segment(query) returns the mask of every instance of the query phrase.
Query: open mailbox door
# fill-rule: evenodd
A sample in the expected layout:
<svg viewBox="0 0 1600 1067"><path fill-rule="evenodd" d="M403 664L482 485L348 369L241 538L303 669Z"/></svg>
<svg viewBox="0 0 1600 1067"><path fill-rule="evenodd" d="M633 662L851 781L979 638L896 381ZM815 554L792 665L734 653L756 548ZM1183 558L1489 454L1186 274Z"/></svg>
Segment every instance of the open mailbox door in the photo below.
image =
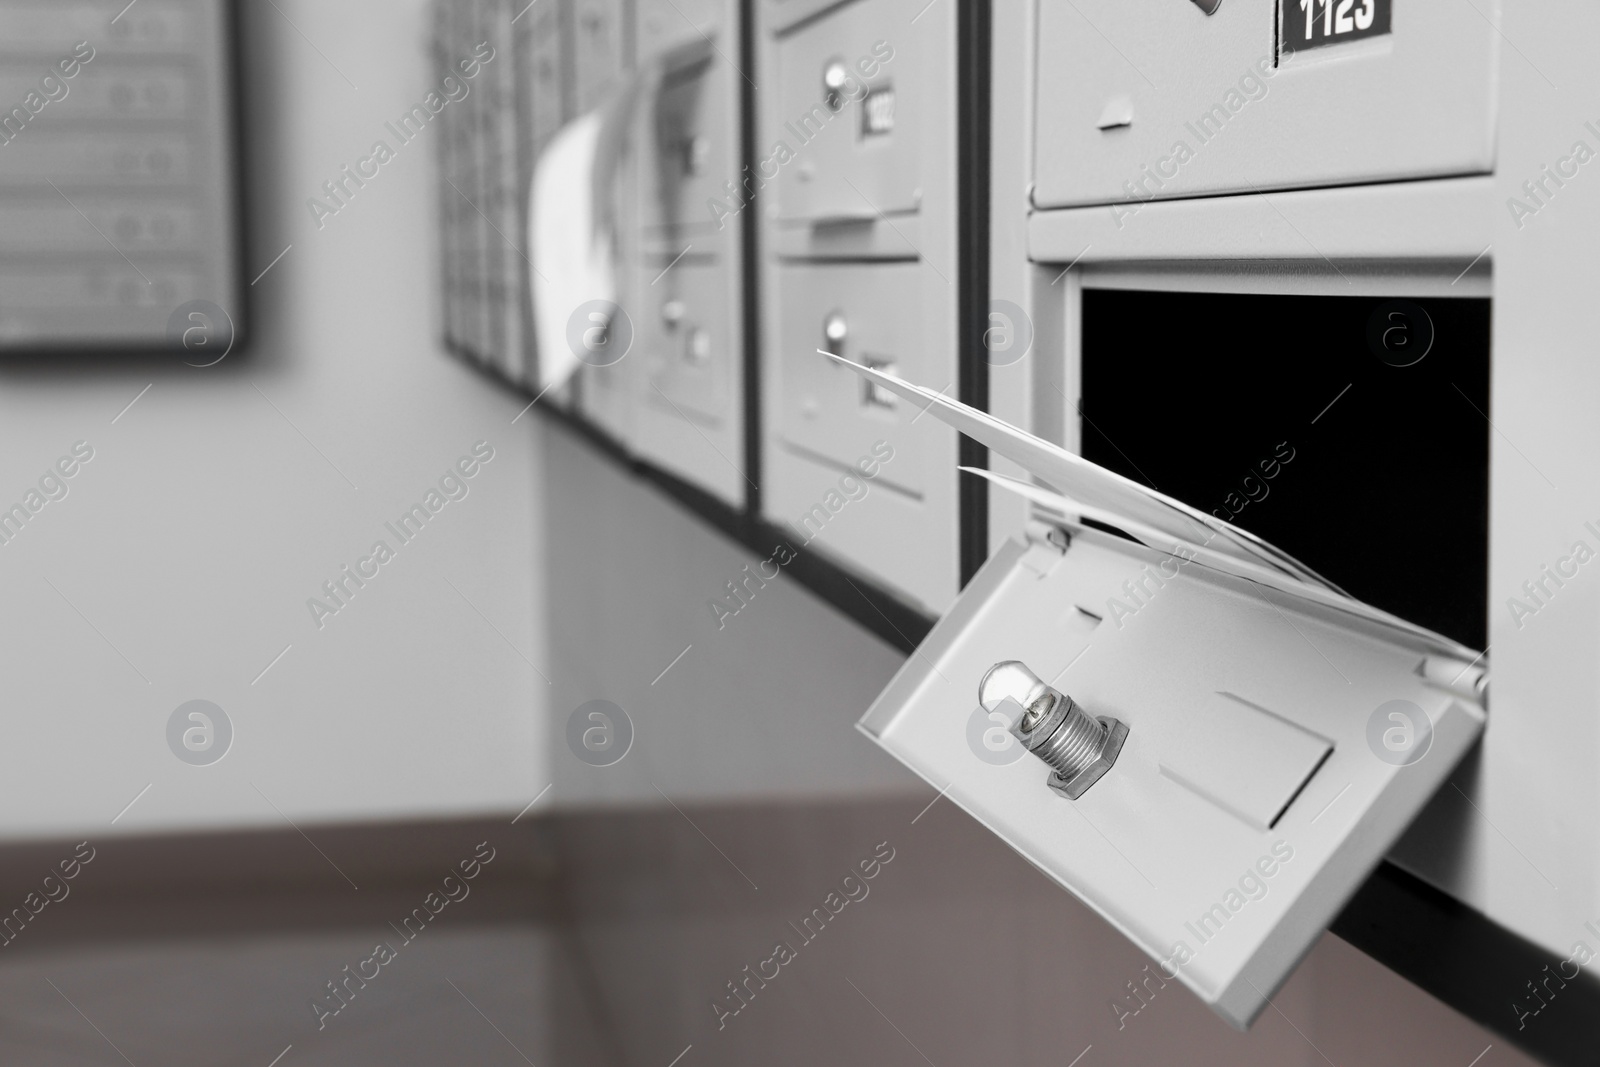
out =
<svg viewBox="0 0 1600 1067"><path fill-rule="evenodd" d="M1475 651L1350 597L1269 544L955 401L883 373L847 365L1026 468L1047 487L1001 479L1036 504L1027 543L1009 542L992 557L860 721L861 729L1126 935L1235 1027L1246 1028L1469 748L1484 726L1486 668Z"/></svg>

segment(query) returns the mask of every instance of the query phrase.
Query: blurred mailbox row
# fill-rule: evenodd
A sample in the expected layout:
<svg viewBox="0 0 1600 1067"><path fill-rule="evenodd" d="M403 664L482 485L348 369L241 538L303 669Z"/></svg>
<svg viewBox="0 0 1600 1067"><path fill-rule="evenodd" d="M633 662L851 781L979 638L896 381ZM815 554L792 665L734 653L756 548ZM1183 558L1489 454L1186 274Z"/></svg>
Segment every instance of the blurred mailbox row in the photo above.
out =
<svg viewBox="0 0 1600 1067"><path fill-rule="evenodd" d="M765 258L764 443L767 518L797 526L815 550L869 575L930 615L943 611L960 587L956 434L902 399L864 384L818 349L957 394L957 220L953 4L924 10L927 0L862 0L817 12L776 0L764 6L763 44L774 86L761 125L758 178L767 178L768 254ZM863 499L824 513L845 476L863 482ZM879 441L890 456L868 480L858 465Z"/></svg>
<svg viewBox="0 0 1600 1067"><path fill-rule="evenodd" d="M868 392L817 352L824 349L955 389L956 244L954 14L907 0L858 0L826 9L789 0L756 6L749 28L729 0L442 0L437 9L437 58L444 72L486 40L498 50L463 107L450 108L441 182L447 338L454 349L532 394L584 420L630 454L730 508L794 533L794 544L930 615L948 606L959 586L955 434L886 394ZM577 184L573 211L589 212L614 276L614 310L540 305L540 243L531 191L553 137L597 118L591 188ZM576 379L551 386L552 367L577 357ZM892 456L864 478L859 465L876 448ZM841 478L851 478L847 507L834 507ZM539 338L564 337L557 351L539 352Z"/></svg>
<svg viewBox="0 0 1600 1067"><path fill-rule="evenodd" d="M742 504L744 489L741 258L738 227L717 225L705 202L738 176L738 71L726 56L738 51L734 5L650 0L632 6L617 0L446 0L437 7L438 60L445 71L483 41L499 54L466 107L447 115L452 130L442 159L446 338L454 349L535 394L543 392L535 314L563 324L582 308L538 308L532 298L537 270L529 195L540 156L565 123L599 110L625 124L620 156L592 205L598 216L612 221L617 312L594 324L585 317L574 335L581 376L551 389L548 400L587 420L624 448L729 504ZM695 61L663 64L687 42L710 42ZM637 76L648 67L658 74L642 87ZM545 367L572 355L546 352ZM582 346L584 337L598 337L592 351Z"/></svg>

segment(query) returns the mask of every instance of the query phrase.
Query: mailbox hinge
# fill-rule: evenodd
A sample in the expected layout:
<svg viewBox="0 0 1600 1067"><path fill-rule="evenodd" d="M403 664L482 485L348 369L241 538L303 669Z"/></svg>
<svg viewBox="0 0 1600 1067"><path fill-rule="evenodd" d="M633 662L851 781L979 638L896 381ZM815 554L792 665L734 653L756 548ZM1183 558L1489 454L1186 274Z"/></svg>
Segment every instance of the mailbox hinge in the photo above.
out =
<svg viewBox="0 0 1600 1067"><path fill-rule="evenodd" d="M1029 544L1052 547L1064 555L1070 547L1072 535L1068 528L1034 517L1027 522L1024 533Z"/></svg>

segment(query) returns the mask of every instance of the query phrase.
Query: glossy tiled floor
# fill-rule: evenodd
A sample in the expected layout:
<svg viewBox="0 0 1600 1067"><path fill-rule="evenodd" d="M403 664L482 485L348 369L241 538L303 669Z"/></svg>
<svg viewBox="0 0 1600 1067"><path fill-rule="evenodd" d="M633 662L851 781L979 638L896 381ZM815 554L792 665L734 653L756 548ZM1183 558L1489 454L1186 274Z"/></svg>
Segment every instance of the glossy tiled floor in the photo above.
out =
<svg viewBox="0 0 1600 1067"><path fill-rule="evenodd" d="M649 1067L729 1065L1129 1065L1522 1067L1533 1062L1330 934L1326 935L1248 1035L1232 1031L1174 981L1156 989L1139 1013L1122 1017L1110 1006L1147 963L1134 948L957 810L921 797L849 804L673 807L575 815L513 829L450 824L313 831L361 890L343 883L297 835L108 844L73 893L0 955L0 1064L26 1066L300 1067L304 1065ZM467 899L448 908L319 1030L310 1000L382 940L398 941L390 925L427 892L448 857L491 832L501 853ZM844 875L866 858L879 860L874 878L844 885ZM742 999L729 999L728 982L746 982Z"/></svg>
<svg viewBox="0 0 1600 1067"><path fill-rule="evenodd" d="M34 1067L145 1064L266 1066L287 1049L278 1067L360 1064L505 1064L573 1062L561 1045L563 1034L595 1032L581 1012L565 1011L563 1027L552 1026L560 966L550 933L529 927L470 928L430 930L354 998L320 1033L306 1004L324 980L370 954L377 931L210 940L203 944L163 943L98 950L82 948L4 968L0 982L0 1062Z"/></svg>
<svg viewBox="0 0 1600 1067"><path fill-rule="evenodd" d="M1248 1034L1234 1032L1174 981L1156 990L1138 1014L1120 1016L1111 1006L1148 961L1126 941L961 813L942 801L920 815L917 802L751 812L712 811L575 819L563 833L581 879L574 884L581 942L599 979L604 1012L630 1065L666 1064L689 1044L685 1065L736 1064L1016 1064L1097 1067L1166 1064L1248 1067L1452 1065L1498 1067L1534 1062L1333 936L1327 934ZM894 853L860 900L847 904L811 942L797 928L855 864L886 844ZM780 941L796 949L789 964L764 964ZM747 984L746 966L777 978ZM742 983L741 1000L728 999L728 981Z"/></svg>

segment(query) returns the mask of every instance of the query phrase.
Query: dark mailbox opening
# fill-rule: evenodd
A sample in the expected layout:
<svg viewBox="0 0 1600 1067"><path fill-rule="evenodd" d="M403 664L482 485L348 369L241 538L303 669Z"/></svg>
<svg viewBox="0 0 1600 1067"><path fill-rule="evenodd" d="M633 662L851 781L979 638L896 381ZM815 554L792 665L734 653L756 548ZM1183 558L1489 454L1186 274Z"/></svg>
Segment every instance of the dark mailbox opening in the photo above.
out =
<svg viewBox="0 0 1600 1067"><path fill-rule="evenodd" d="M1083 291L1081 439L1084 457L1255 533L1287 551L1355 596L1481 650L1487 642L1489 299L1391 299L1102 290Z"/></svg>

